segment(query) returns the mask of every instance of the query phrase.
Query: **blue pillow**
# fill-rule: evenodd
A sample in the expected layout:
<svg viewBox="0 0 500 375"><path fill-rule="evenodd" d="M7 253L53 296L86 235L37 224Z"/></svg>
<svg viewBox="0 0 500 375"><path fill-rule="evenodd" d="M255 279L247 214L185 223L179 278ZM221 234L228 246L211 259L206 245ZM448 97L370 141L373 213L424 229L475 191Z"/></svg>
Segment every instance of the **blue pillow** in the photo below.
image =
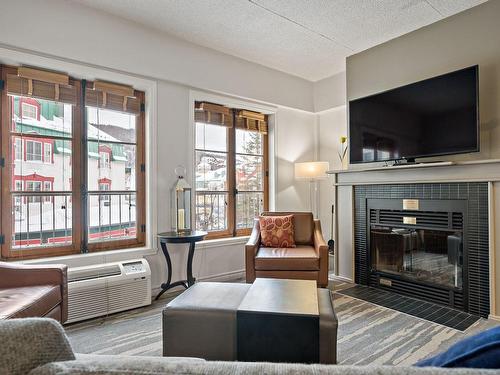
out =
<svg viewBox="0 0 500 375"><path fill-rule="evenodd" d="M423 367L429 366L440 367L456 367L500 369L500 326L498 326L462 340L452 346L446 351L435 356L418 362L414 366Z"/></svg>

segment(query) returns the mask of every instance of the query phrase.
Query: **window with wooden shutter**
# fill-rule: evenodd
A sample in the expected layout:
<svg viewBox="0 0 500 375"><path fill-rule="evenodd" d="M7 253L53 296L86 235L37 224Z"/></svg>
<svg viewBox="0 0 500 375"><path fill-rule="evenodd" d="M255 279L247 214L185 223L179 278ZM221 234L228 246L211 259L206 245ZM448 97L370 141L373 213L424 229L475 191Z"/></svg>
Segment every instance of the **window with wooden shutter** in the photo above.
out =
<svg viewBox="0 0 500 375"><path fill-rule="evenodd" d="M144 93L135 90L131 87L108 82L87 82L85 101L87 120L85 124L87 156L85 160L87 173L85 180L88 193L86 205L88 214L87 225L89 252L120 247L131 247L145 244L145 165L144 142L144 113L141 109L144 102Z"/></svg>
<svg viewBox="0 0 500 375"><path fill-rule="evenodd" d="M127 86L106 82L88 82L75 79L65 74L28 67L16 67L0 66L0 74L5 86L1 93L1 152L4 163L1 173L1 201L0 226L3 242L1 246L1 259L25 259L145 245L145 234L144 93ZM101 155L105 155L105 163L101 163Z"/></svg>
<svg viewBox="0 0 500 375"><path fill-rule="evenodd" d="M259 113L227 107L212 103L196 102L194 107L196 140L195 149L195 223L197 229L209 231L208 238L228 237L249 234L255 217L268 207L268 158L267 116Z"/></svg>

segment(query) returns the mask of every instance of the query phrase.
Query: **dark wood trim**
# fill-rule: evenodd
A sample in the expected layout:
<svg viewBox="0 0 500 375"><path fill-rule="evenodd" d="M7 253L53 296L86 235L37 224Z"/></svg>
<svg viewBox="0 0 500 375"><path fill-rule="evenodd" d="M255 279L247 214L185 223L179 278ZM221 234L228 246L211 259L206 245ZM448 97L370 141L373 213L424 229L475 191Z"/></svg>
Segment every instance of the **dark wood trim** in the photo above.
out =
<svg viewBox="0 0 500 375"><path fill-rule="evenodd" d="M0 154L3 159L4 157L5 166L1 168L0 179L0 205L1 209L0 232L4 237L4 244L0 246L1 251L0 255L2 259L8 258L10 246L10 234L7 233L7 229L10 228L11 217L5 213L10 212L7 198L10 192L10 187L8 183L9 179L6 178L8 174L7 169L7 162L9 143L9 138L7 135L9 119L8 121L9 103L6 88L4 84L4 88L0 93L0 124L1 128L0 135ZM6 85L7 72L7 68L0 66L0 78Z"/></svg>
<svg viewBox="0 0 500 375"><path fill-rule="evenodd" d="M227 217L228 230L234 237L236 234L236 164L235 145L236 135L236 131L234 126L233 126L226 131L228 135L227 140L227 148L228 152L227 161L227 172L228 192ZM234 125L234 123L235 115L233 110L232 121Z"/></svg>
<svg viewBox="0 0 500 375"><path fill-rule="evenodd" d="M264 177L263 175L264 181L264 211L269 211L269 173L270 175L269 166L269 138L267 134L263 134L263 149ZM267 121L267 115L266 118Z"/></svg>
<svg viewBox="0 0 500 375"><path fill-rule="evenodd" d="M84 218L80 215L75 213L83 213L81 183L83 164L82 136L83 128L83 123L84 117L82 112L82 108L79 104L73 107L73 120L72 133L73 137L72 146L72 192L73 196L72 203L73 213L72 217L73 235L73 241L74 253L79 253L81 249L81 245L83 233ZM78 94L77 103L81 103L81 81L74 81Z"/></svg>

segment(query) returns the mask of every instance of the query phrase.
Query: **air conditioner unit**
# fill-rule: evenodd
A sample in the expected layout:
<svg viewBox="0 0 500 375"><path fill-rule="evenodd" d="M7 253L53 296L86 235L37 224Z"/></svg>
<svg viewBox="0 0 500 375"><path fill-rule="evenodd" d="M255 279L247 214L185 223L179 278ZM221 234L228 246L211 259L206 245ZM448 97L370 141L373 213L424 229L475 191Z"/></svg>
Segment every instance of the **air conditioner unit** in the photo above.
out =
<svg viewBox="0 0 500 375"><path fill-rule="evenodd" d="M68 323L74 322L106 315L151 304L151 272L148 262L144 259L125 261L80 267L68 268Z"/></svg>

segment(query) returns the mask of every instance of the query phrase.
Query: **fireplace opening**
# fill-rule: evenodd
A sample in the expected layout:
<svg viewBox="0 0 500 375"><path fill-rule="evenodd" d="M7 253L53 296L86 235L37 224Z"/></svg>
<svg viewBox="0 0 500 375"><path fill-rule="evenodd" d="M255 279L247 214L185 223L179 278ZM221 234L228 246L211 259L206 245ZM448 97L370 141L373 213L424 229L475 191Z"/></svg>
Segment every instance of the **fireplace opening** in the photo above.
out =
<svg viewBox="0 0 500 375"><path fill-rule="evenodd" d="M398 276L409 281L414 281L432 284L448 288L463 289L463 238L461 232L448 230L405 228L407 227L372 225L370 229L370 244L371 272Z"/></svg>
<svg viewBox="0 0 500 375"><path fill-rule="evenodd" d="M407 210L402 199L367 199L367 218L366 227L367 241L366 245L367 277L369 285L466 311L468 311L467 297L468 293L467 255L468 243L467 233L468 213L467 200L418 200Z"/></svg>

